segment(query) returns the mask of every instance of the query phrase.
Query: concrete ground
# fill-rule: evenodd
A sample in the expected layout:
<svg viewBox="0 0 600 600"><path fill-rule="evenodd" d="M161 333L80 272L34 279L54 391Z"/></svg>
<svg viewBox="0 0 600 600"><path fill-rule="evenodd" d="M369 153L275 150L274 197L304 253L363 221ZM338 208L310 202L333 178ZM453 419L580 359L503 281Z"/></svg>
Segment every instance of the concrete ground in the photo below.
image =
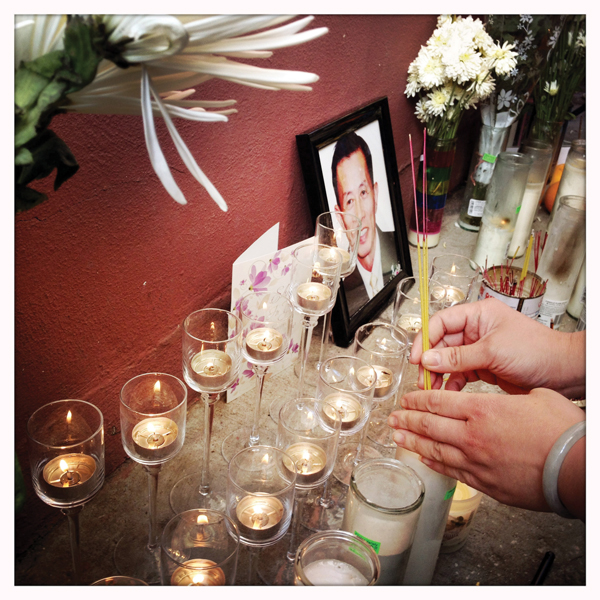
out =
<svg viewBox="0 0 600 600"><path fill-rule="evenodd" d="M553 514L532 512L503 505L488 497L484 497L474 520L466 545L455 553L440 555L432 584L445 586L474 585L488 586L529 585L545 553L551 551L557 556L544 584L549 585L586 585L586 567L585 525L579 520L567 520ZM147 476L142 466L129 460L108 478L99 494L86 505L80 516L83 585L104 577L117 574L113 559L114 548L120 538L147 532ZM47 534L36 541L24 552L15 557L15 585L65 585L73 583L67 522L64 518ZM158 517L162 525L173 516L167 496L173 484L186 474L198 470L201 464L203 432L203 405L198 401L189 409L185 444L180 454L164 466L159 479ZM211 467L214 489L225 491L226 463L221 455L221 443L225 436L252 421L254 396L251 392L229 404L219 402L215 410L211 448ZM463 196L461 191L452 197L447 205L441 242L429 255L455 252L470 255L477 236L454 227ZM267 413L272 399L293 394L298 383L292 367L272 377L265 384L260 426L276 433L276 426ZM237 585L262 583L259 579L248 580L248 551L244 548L240 551ZM286 536L268 555L282 562L289 542ZM315 359L320 335L314 334L311 360ZM335 493L343 493L343 487L337 483L333 486ZM381 316L388 319L392 310L389 305ZM570 318L567 328L573 330L575 322ZM344 349L334 348L335 353L344 353ZM302 528L302 536L310 533Z"/></svg>

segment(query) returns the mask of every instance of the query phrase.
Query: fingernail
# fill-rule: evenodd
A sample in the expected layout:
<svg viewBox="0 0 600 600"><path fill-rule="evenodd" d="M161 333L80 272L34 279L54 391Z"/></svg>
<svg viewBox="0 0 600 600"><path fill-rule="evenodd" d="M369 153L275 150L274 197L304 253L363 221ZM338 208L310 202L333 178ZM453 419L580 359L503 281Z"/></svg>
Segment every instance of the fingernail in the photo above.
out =
<svg viewBox="0 0 600 600"><path fill-rule="evenodd" d="M405 439L405 435L399 431L395 431L392 436L394 441L396 444L400 444L404 443Z"/></svg>
<svg viewBox="0 0 600 600"><path fill-rule="evenodd" d="M387 422L390 427L395 428L398 426L398 419L393 415L389 415L388 418Z"/></svg>
<svg viewBox="0 0 600 600"><path fill-rule="evenodd" d="M421 362L424 366L429 367L436 367L441 365L441 357L439 352L433 350L429 350L422 354Z"/></svg>

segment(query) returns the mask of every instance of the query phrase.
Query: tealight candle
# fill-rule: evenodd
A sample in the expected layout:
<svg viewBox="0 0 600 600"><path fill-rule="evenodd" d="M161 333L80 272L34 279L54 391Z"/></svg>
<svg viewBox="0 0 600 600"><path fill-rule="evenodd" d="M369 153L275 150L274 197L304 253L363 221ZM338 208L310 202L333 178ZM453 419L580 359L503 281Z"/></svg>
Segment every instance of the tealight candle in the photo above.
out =
<svg viewBox="0 0 600 600"><path fill-rule="evenodd" d="M349 430L355 427L363 416L363 408L359 401L351 396L337 393L333 393L324 398L323 416L330 424L334 423L341 412L342 418L341 431Z"/></svg>
<svg viewBox="0 0 600 600"><path fill-rule="evenodd" d="M85 496L93 483L92 478L96 470L96 461L92 456L81 453L72 453L55 457L44 466L40 483L45 492L54 499L67 500Z"/></svg>
<svg viewBox="0 0 600 600"><path fill-rule="evenodd" d="M341 273L344 274L349 270L350 266L351 256L349 252L338 247L334 248L324 248L319 251L319 258L324 261L326 266L330 267L336 265L339 259L337 253L341 255L342 264L341 269Z"/></svg>
<svg viewBox="0 0 600 600"><path fill-rule="evenodd" d="M393 372L385 366L373 365L372 368L368 366L361 367L356 374L358 381L367 387L373 384L373 371L375 371L376 379L374 394L375 397L379 398L384 397L389 394L394 382Z"/></svg>
<svg viewBox="0 0 600 600"><path fill-rule="evenodd" d="M307 485L319 480L322 476L326 466L327 458L325 451L320 447L314 444L306 442L301 442L291 445L284 450L290 456L292 460L286 457L283 459L283 463L286 468L292 472L294 472L293 466L295 466L295 472L297 473L296 482L297 485Z"/></svg>
<svg viewBox="0 0 600 600"><path fill-rule="evenodd" d="M202 386L210 389L224 387L229 383L230 373L232 366L232 359L226 352L218 350L203 350L196 354L192 359L190 364L196 375L197 382Z"/></svg>
<svg viewBox="0 0 600 600"><path fill-rule="evenodd" d="M431 291L431 295L434 300L437 301L443 300L444 306L451 306L465 302L466 296L464 292L458 288L451 286L434 286Z"/></svg>
<svg viewBox="0 0 600 600"><path fill-rule="evenodd" d="M168 456L169 452L168 447L177 439L178 433L178 429L177 425L173 420L163 417L151 417L141 421L135 425L132 431L132 436L135 450L143 459L154 460L160 460Z"/></svg>
<svg viewBox="0 0 600 600"><path fill-rule="evenodd" d="M397 322L397 326L405 331L406 331L408 339L409 344L412 345L417 335L421 329L422 325L421 315L409 314L403 314Z"/></svg>
<svg viewBox="0 0 600 600"><path fill-rule="evenodd" d="M238 504L236 508L236 516L238 520L240 532L243 536L256 540L267 539L272 537L276 532L283 518L284 508L280 500L274 497L257 493L256 495L243 497Z"/></svg>
<svg viewBox="0 0 600 600"><path fill-rule="evenodd" d="M172 573L171 580L171 585L176 586L218 586L225 585L226 581L225 575L222 569L216 566L216 562L206 559L193 559L185 562Z"/></svg>
<svg viewBox="0 0 600 600"><path fill-rule="evenodd" d="M283 336L277 330L270 328L259 328L249 332L245 339L246 352L251 357L257 360L263 361L274 360L279 356L282 350L283 342Z"/></svg>
<svg viewBox="0 0 600 600"><path fill-rule="evenodd" d="M326 309L330 302L332 293L330 288L321 283L315 282L311 282L302 284L297 287L296 294L297 302L300 307L315 311L322 311Z"/></svg>

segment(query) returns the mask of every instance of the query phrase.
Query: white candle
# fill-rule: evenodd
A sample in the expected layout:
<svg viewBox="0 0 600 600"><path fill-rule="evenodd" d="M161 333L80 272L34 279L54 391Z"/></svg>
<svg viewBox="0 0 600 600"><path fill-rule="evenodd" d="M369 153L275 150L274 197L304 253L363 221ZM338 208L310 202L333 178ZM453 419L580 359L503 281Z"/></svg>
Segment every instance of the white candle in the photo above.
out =
<svg viewBox="0 0 600 600"><path fill-rule="evenodd" d="M327 309L329 305L332 293L330 288L322 283L314 282L310 282L298 285L296 292L296 298L299 306L308 310L317 311L323 311Z"/></svg>
<svg viewBox="0 0 600 600"><path fill-rule="evenodd" d="M334 559L323 559L312 562L303 569L305 577L315 586L366 586L369 582L363 574L350 564Z"/></svg>
<svg viewBox="0 0 600 600"><path fill-rule="evenodd" d="M422 325L422 320L420 314L416 314L404 313L398 320L396 325L400 328L404 330L407 334L409 345L412 345L417 335L421 329Z"/></svg>
<svg viewBox="0 0 600 600"><path fill-rule="evenodd" d="M342 418L341 431L349 430L355 427L361 419L363 415L363 408L361 404L358 400L351 396L339 393L334 393L324 397L323 418L333 424L341 412Z"/></svg>
<svg viewBox="0 0 600 600"><path fill-rule="evenodd" d="M319 480L323 475L327 461L327 457L325 451L320 447L314 444L306 442L301 442L291 445L284 450L290 456L293 462L293 466L287 456L283 460L283 465L292 472L297 472L296 484L301 486L310 484Z"/></svg>
<svg viewBox="0 0 600 600"><path fill-rule="evenodd" d="M244 536L253 540L262 540L270 538L274 536L280 525L283 518L284 508L280 500L274 497L257 493L255 496L247 496L241 499L236 508L236 515L240 532Z"/></svg>
<svg viewBox="0 0 600 600"><path fill-rule="evenodd" d="M342 264L341 269L342 274L349 270L351 256L349 252L338 247L334 248L324 248L319 251L319 258L324 261L326 267L331 267L337 264L339 260L339 256L337 254L341 255Z"/></svg>
<svg viewBox="0 0 600 600"><path fill-rule="evenodd" d="M503 264L506 257L509 245L511 241L514 229L514 219L512 223L508 222L488 223L483 217L473 257L474 261L483 268Z"/></svg>
<svg viewBox="0 0 600 600"><path fill-rule="evenodd" d="M164 417L151 417L141 421L135 425L132 431L132 436L136 453L143 459L152 460L160 460L168 456L170 452L169 446L178 438L178 428L176 423L171 419Z"/></svg>
<svg viewBox="0 0 600 600"><path fill-rule="evenodd" d="M225 575L222 569L216 566L216 562L206 559L193 559L188 561L184 562L182 566L176 569L171 577L171 585L176 586L218 586L225 585L226 581Z"/></svg>
<svg viewBox="0 0 600 600"><path fill-rule="evenodd" d="M191 361L191 367L196 374L195 378L200 385L209 389L214 388L225 387L229 382L232 365L232 359L226 352L218 350L205 350L196 354Z"/></svg>
<svg viewBox="0 0 600 600"><path fill-rule="evenodd" d="M373 370L376 380L375 385L374 396L377 398L381 398L389 394L394 383L394 379L392 371L385 367L377 365L373 365L372 368L368 366L361 367L357 372L357 379L364 385L368 387L373 384Z"/></svg>
<svg viewBox="0 0 600 600"><path fill-rule="evenodd" d="M538 183L528 183L525 190L512 239L508 252L508 256L512 258L519 247L516 257L524 256L528 245L534 218L538 207L541 194L544 186L544 182Z"/></svg>
<svg viewBox="0 0 600 600"><path fill-rule="evenodd" d="M42 471L42 477L39 481L40 485L45 493L52 498L58 500L72 500L84 498L91 490L94 484L93 476L96 471L96 460L92 456L81 453L70 453L53 458L45 465Z"/></svg>
<svg viewBox="0 0 600 600"><path fill-rule="evenodd" d="M283 336L276 330L272 328L265 328L263 327L250 331L245 339L245 345L247 354L252 358L261 361L272 361L279 357L283 349Z"/></svg>

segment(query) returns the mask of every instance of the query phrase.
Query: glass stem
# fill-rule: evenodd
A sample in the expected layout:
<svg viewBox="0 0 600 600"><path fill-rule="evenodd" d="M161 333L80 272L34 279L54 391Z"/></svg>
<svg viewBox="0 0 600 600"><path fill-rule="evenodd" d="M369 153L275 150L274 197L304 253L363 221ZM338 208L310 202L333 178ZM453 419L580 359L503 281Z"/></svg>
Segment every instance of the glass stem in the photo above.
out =
<svg viewBox="0 0 600 600"><path fill-rule="evenodd" d="M299 514L300 510L301 496L302 492L297 488L296 489L292 518L290 543L288 549L286 556L288 562L293 563L295 559L296 550L298 545L297 540L300 521Z"/></svg>
<svg viewBox="0 0 600 600"><path fill-rule="evenodd" d="M323 491L321 495L318 499L318 503L322 508L329 509L333 507L334 501L331 495L328 484L330 479L327 479L324 484Z"/></svg>
<svg viewBox="0 0 600 600"><path fill-rule="evenodd" d="M331 317L332 311L330 311L324 315L323 329L321 343L319 358L318 362L316 366L317 371L319 371L320 367L324 360L325 349L328 342L331 330ZM345 277L340 277L340 288L342 285Z"/></svg>
<svg viewBox="0 0 600 600"><path fill-rule="evenodd" d="M300 365L298 389L298 398L302 398L302 393L306 366L308 359L312 334L312 332L318 321L318 317L316 317L305 315L302 321L303 326L300 347Z"/></svg>
<svg viewBox="0 0 600 600"><path fill-rule="evenodd" d="M259 428L260 412L263 390L265 376L269 366L264 366L252 365L252 368L257 378L256 387L256 392L253 423L250 436L249 445L252 446L260 445L259 434Z"/></svg>
<svg viewBox="0 0 600 600"><path fill-rule="evenodd" d="M74 583L79 585L81 573L80 562L80 539L79 514L83 508L83 504L72 508L65 508L60 511L66 516L68 520L70 544L71 548L72 561L74 576L73 574Z"/></svg>
<svg viewBox="0 0 600 600"><path fill-rule="evenodd" d="M211 437L214 412L214 407L220 396L220 393L206 393L202 392L201 396L204 406L204 429L203 452L203 458L199 493L203 496L207 496L210 492L210 469L209 471Z"/></svg>
<svg viewBox="0 0 600 600"><path fill-rule="evenodd" d="M158 547L159 541L159 533L157 525L157 501L158 479L159 473L162 467L162 463L155 465L143 465L148 474L149 514L149 533L148 548L152 551Z"/></svg>
<svg viewBox="0 0 600 600"><path fill-rule="evenodd" d="M258 559L259 549L251 546L248 547L249 553L249 558L248 565L249 563L248 581L248 585L253 585L258 568Z"/></svg>
<svg viewBox="0 0 600 600"><path fill-rule="evenodd" d="M358 465L363 459L364 451L364 447L366 443L369 421L369 417L361 432L360 440L357 447L355 456L353 462L354 466Z"/></svg>

